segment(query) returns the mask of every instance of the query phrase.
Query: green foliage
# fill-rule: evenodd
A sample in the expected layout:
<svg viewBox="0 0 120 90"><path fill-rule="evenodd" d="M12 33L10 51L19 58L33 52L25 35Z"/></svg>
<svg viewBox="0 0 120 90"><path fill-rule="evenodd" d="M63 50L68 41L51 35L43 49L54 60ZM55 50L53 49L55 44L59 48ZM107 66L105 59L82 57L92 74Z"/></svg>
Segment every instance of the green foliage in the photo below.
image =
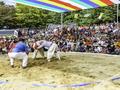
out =
<svg viewBox="0 0 120 90"><path fill-rule="evenodd" d="M3 26L9 26L10 28L27 27L45 27L49 24L60 24L61 22L61 17L60 13L53 12L37 8L32 7L19 4L18 3L16 7L10 6L5 5L3 2L0 2L0 28L3 28ZM83 10L70 12L65 12L63 15L63 20L64 24L67 24L73 22L78 24L79 25L88 25L96 23L101 23L112 22L116 20L116 6L114 5L112 6L110 6L94 9ZM98 19L100 13L104 13L101 19ZM89 14L88 16L84 16L87 14ZM119 15L120 17L120 12ZM76 18L75 16L76 14Z"/></svg>
<svg viewBox="0 0 120 90"><path fill-rule="evenodd" d="M79 25L87 25L97 23L101 23L112 22L116 20L116 6L106 6L108 7L103 7L95 9L81 10L82 11L71 12L65 13L64 18L64 23L73 22L78 24ZM101 19L98 19L98 18L100 14L100 13L104 13ZM80 15L76 18L74 17L76 14ZM85 17L86 14L89 14L89 16Z"/></svg>
<svg viewBox="0 0 120 90"><path fill-rule="evenodd" d="M7 26L11 27L15 25L15 17L14 19L15 13L15 8L12 6L7 6L3 4L5 3L1 2L0 3L0 28L1 28L5 26L9 27Z"/></svg>
<svg viewBox="0 0 120 90"><path fill-rule="evenodd" d="M17 5L16 10L16 16L17 14L16 19L18 21L18 25L24 27L32 27L30 26L36 27L40 27L45 26L50 23L55 23L55 24L60 22L60 14L58 13L52 12L45 10L37 8L27 6L23 5Z"/></svg>

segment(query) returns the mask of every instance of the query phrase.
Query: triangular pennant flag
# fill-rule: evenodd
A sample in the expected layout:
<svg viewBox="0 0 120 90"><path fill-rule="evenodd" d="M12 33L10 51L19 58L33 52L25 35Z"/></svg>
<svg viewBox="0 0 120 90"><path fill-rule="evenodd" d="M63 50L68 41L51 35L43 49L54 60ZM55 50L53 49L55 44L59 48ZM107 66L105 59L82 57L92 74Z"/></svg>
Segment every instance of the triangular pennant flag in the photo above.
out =
<svg viewBox="0 0 120 90"><path fill-rule="evenodd" d="M79 14L75 14L74 17L75 18L77 19L79 16Z"/></svg>
<svg viewBox="0 0 120 90"><path fill-rule="evenodd" d="M84 17L88 17L92 14L85 14Z"/></svg>
<svg viewBox="0 0 120 90"><path fill-rule="evenodd" d="M98 18L99 19L101 19L104 13L100 13L100 14Z"/></svg>

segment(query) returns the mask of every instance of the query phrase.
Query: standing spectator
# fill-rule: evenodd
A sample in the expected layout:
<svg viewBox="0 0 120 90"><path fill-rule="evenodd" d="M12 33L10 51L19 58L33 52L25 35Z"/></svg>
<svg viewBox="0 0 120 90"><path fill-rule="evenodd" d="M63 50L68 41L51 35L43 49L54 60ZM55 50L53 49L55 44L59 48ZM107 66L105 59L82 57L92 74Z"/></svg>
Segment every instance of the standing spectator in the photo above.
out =
<svg viewBox="0 0 120 90"><path fill-rule="evenodd" d="M14 32L14 36L17 37L18 37L18 31L16 29Z"/></svg>
<svg viewBox="0 0 120 90"><path fill-rule="evenodd" d="M18 31L18 37L22 37L23 34L22 33L19 29Z"/></svg>

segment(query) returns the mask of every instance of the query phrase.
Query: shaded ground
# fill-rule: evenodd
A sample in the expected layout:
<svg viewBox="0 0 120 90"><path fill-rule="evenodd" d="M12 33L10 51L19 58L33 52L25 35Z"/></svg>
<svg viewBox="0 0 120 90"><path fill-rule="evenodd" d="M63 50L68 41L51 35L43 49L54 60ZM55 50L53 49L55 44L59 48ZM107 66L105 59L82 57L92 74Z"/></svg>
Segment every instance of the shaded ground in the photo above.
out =
<svg viewBox="0 0 120 90"><path fill-rule="evenodd" d="M62 60L60 61L54 58L53 59L51 62L45 62L47 61L41 58L37 58L36 60L32 60L30 54L29 64L27 69L23 69L20 67L21 63L21 61L20 60L16 60L15 63L15 68L11 68L9 64L9 60L7 56L4 56L6 55L0 57L0 90L120 90L120 82L118 78L118 80L110 81L111 78L109 77L119 77L120 73L120 56L107 55L101 54L81 53L62 53L61 56L62 56ZM103 83L97 83L85 86L81 86L74 85L71 87L69 86L61 87L58 85L67 85L76 84L81 85L81 83L93 82L97 82L95 81L99 81ZM56 85L60 87L52 87L52 85ZM105 81L100 81L103 80Z"/></svg>

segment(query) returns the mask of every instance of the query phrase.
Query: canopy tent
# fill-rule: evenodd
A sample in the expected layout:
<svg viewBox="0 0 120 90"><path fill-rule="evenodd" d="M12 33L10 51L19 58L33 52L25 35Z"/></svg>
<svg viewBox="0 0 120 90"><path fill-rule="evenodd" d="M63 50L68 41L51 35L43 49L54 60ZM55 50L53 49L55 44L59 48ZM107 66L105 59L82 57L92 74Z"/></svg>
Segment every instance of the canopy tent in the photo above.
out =
<svg viewBox="0 0 120 90"><path fill-rule="evenodd" d="M16 0L17 3L19 3L35 7L44 9L57 12L66 12L79 10L84 9L94 8L106 6L111 5L118 2L116 1L118 0Z"/></svg>

